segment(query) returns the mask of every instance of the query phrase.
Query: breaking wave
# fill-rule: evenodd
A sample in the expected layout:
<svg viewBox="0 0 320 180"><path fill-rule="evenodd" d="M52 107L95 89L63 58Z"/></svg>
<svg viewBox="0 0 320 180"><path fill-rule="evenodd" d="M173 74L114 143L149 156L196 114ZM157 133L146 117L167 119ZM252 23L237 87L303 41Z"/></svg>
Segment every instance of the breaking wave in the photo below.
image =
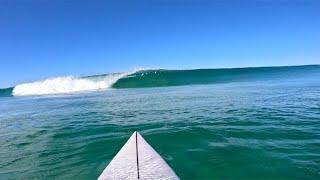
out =
<svg viewBox="0 0 320 180"><path fill-rule="evenodd" d="M60 94L77 92L84 91L92 91L106 89L110 88L116 81L132 73L118 73L116 74L111 74L98 76L84 77L76 77L70 76L51 78L39 81L28 83L20 84L14 87L12 91L12 95L17 96L39 95Z"/></svg>
<svg viewBox="0 0 320 180"><path fill-rule="evenodd" d="M42 95L71 93L83 91L93 91L113 88L117 89L122 88L137 88L160 87L185 85L206 84L226 83L237 82L249 82L258 81L264 83L270 80L275 81L281 80L298 81L304 81L316 79L320 76L320 65L309 65L305 66L268 67L239 68L219 69L204 69L182 70L150 69L142 69L127 73L119 73L82 77L75 77L71 76L51 78L35 82L20 84L12 88L0 89L0 97L13 96Z"/></svg>

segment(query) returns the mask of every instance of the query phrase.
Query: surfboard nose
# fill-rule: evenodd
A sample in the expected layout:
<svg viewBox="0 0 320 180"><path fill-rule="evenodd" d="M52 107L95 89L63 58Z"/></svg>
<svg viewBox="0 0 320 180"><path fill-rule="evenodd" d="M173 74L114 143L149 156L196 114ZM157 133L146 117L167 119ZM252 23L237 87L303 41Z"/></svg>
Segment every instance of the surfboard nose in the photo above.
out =
<svg viewBox="0 0 320 180"><path fill-rule="evenodd" d="M174 172L161 157L144 139L138 131L135 131L113 159L98 178L99 180L114 179L149 179L153 180L164 179L169 179L174 180L179 179Z"/></svg>

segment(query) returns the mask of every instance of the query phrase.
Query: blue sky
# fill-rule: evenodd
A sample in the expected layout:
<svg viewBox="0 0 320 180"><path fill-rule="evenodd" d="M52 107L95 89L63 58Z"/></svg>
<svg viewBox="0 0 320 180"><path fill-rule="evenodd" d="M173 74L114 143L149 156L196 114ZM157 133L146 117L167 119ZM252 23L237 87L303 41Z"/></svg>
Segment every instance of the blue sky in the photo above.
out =
<svg viewBox="0 0 320 180"><path fill-rule="evenodd" d="M0 87L8 87L23 82L55 76L68 75L87 75L112 72L120 72L142 67L180 69L205 68L290 65L309 64L320 64L320 0L259 0L255 1L241 0L226 1L218 0L136 0L132 1L118 0L111 1L101 0L0 0Z"/></svg>

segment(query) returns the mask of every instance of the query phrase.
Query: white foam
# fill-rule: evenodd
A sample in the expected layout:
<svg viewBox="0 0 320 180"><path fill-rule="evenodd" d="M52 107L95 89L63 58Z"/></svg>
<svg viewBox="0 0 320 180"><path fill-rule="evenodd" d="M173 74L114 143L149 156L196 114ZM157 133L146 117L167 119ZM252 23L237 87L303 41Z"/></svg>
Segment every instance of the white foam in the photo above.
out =
<svg viewBox="0 0 320 180"><path fill-rule="evenodd" d="M28 83L20 84L14 87L12 95L16 96L41 95L70 93L84 91L91 91L111 88L113 84L122 78L135 72L131 72L129 73L124 73L105 75L104 77L96 78L81 78L70 76L51 78L39 81Z"/></svg>

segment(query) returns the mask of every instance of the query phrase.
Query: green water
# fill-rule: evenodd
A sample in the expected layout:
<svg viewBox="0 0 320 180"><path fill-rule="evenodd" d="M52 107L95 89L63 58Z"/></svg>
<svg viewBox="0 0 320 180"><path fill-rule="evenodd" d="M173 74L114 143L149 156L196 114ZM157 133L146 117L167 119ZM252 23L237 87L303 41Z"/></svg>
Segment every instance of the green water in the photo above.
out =
<svg viewBox="0 0 320 180"><path fill-rule="evenodd" d="M145 70L139 71L127 77L119 79L116 83L112 84L114 88L133 88L156 87L162 87L182 85L209 84L237 82L246 82L278 80L289 79L293 79L297 77L301 77L308 76L305 78L310 79L310 74L319 75L320 69L320 65L310 65L308 66L294 66L272 67L239 68L219 69L207 69L185 70Z"/></svg>
<svg viewBox="0 0 320 180"><path fill-rule="evenodd" d="M304 69L305 75L293 76L280 76L274 73L272 78L265 78L251 80L200 85L192 85L150 88L111 89L103 91L84 93L43 96L9 97L0 97L0 179L96 179L133 132L137 129L153 147L167 162L181 179L320 179L320 88L319 71L312 70L310 74Z"/></svg>

